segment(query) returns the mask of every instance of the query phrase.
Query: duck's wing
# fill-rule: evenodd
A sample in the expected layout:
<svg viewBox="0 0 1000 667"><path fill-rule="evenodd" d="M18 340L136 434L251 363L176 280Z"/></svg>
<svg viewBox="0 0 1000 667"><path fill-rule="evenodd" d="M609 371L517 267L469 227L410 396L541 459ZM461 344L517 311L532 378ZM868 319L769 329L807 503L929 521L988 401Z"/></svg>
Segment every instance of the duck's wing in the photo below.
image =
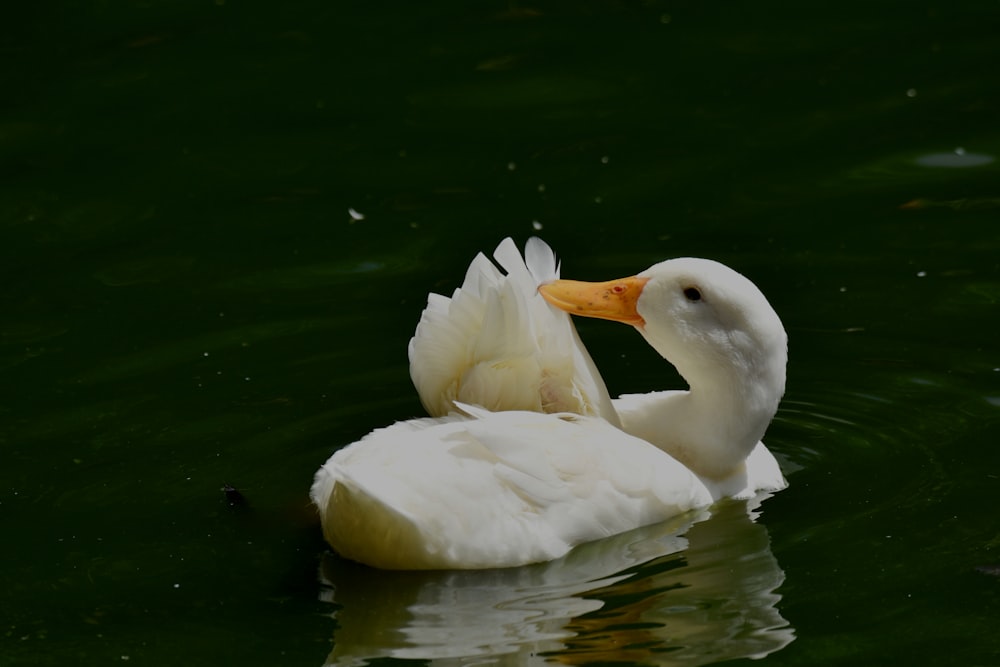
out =
<svg viewBox="0 0 1000 667"><path fill-rule="evenodd" d="M432 293L409 346L410 374L423 404L431 416L444 416L455 410L455 401L483 406L492 411L519 410L550 413L561 412L600 416L615 424L619 423L603 380L580 340L569 316L546 303L536 290L539 283L558 277L559 267L552 249L537 237L529 240L523 258L509 237L496 248L494 257L501 270L480 253L472 262L461 285L450 298Z"/></svg>
<svg viewBox="0 0 1000 667"><path fill-rule="evenodd" d="M481 568L514 566L557 558L576 545L662 520L713 501L710 492L690 471L649 444L620 431L602 419L569 414L549 415L517 411L496 413L462 405L472 417L398 424L375 432L335 454L317 474L312 497L320 509L325 536L335 549L346 557L378 567L394 569Z"/></svg>

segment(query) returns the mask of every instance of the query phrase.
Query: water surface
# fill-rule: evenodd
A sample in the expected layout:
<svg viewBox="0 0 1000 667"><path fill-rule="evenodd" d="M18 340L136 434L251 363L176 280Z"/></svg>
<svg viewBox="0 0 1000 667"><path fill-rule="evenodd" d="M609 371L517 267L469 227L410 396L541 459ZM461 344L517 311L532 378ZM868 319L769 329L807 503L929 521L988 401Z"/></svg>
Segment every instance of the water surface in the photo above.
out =
<svg viewBox="0 0 1000 667"><path fill-rule="evenodd" d="M1 30L0 211L3 315L0 319L0 516L7 538L0 575L3 664L303 664L388 658L449 662L703 664L758 656L773 664L1000 664L1000 532L995 500L1000 490L1000 317L1000 149L995 2L925 5L822 3L803 7L645 2L394 5L152 0L136 3L57 2L19 5ZM385 576L329 556L306 498L313 471L331 452L378 426L423 414L407 375L405 348L428 292L453 290L475 252L538 233L561 254L566 277L597 279L628 275L669 256L695 255L726 262L758 283L791 335L788 392L766 440L784 463L791 486L754 509L738 503L573 551L564 562L493 573ZM676 375L625 326L583 321L578 326L613 394L678 386Z"/></svg>

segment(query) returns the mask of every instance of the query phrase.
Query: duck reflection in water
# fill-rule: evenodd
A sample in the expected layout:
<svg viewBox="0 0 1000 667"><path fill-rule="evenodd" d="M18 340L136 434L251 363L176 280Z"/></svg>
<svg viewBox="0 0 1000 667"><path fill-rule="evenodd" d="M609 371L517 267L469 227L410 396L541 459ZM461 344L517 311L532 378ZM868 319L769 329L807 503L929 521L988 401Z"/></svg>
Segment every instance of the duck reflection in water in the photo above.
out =
<svg viewBox="0 0 1000 667"><path fill-rule="evenodd" d="M488 661L492 664L588 663L598 661L654 663L660 665L699 665L744 657L760 658L781 649L795 639L793 630L777 610L784 574L771 551L767 528L754 522L755 510L764 495L750 501L723 501L712 508L581 546L556 561L517 568L478 571L394 572L370 569L330 555L323 563L321 574L328 587L324 596L336 606L334 644L326 665L362 665L374 658L420 659L442 664Z"/></svg>

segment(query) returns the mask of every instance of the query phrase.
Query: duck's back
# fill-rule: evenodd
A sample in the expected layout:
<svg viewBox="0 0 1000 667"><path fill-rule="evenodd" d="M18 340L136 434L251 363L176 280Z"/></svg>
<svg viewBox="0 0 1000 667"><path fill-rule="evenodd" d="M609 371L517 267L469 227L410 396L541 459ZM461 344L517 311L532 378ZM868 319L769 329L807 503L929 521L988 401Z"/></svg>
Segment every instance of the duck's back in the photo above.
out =
<svg viewBox="0 0 1000 667"><path fill-rule="evenodd" d="M377 431L335 454L319 471L311 494L320 511L326 538L341 555L377 567L391 569L436 569L505 567L550 560L564 554L575 545L662 520L712 501L711 494L691 472L651 445L621 432L600 419L570 415L547 415L525 412L494 413L463 406L474 418L429 419L402 423Z"/></svg>

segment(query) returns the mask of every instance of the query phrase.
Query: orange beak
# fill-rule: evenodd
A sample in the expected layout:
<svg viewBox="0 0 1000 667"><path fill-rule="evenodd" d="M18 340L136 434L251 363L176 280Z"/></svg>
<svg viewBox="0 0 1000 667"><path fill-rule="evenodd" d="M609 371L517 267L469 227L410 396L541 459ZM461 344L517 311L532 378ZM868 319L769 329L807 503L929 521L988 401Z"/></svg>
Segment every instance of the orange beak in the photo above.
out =
<svg viewBox="0 0 1000 667"><path fill-rule="evenodd" d="M636 309L638 299L649 278L633 277L605 282L596 283L566 280L557 280L541 285L538 290L550 304L572 314L588 317L617 321L640 327L646 323Z"/></svg>

